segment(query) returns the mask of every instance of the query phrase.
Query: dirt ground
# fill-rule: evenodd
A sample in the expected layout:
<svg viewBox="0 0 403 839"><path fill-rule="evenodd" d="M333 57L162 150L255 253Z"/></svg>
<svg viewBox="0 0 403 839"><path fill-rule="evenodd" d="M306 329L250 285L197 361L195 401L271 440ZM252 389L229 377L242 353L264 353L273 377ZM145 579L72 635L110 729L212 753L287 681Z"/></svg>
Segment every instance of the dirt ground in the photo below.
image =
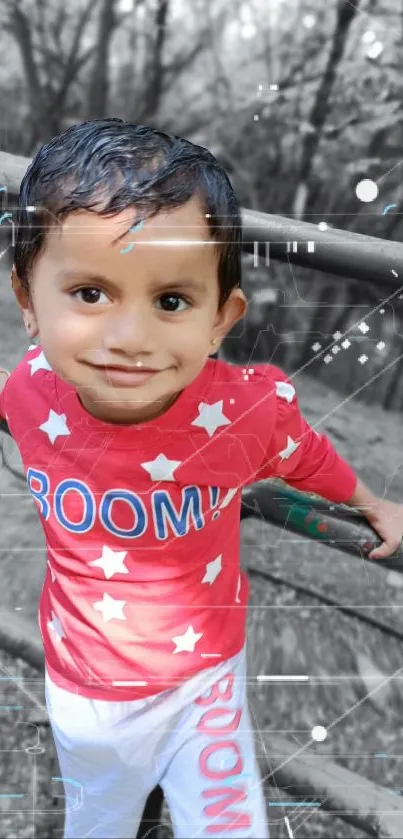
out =
<svg viewBox="0 0 403 839"><path fill-rule="evenodd" d="M389 676L401 667L402 642L334 608L319 607L315 599L284 584L275 583L251 572L251 599L248 623L250 702L257 729L279 733L306 743L313 725L332 726L331 734L318 748L318 752L387 788L399 790L403 749L402 683L395 680L376 703L365 699L365 668L372 667ZM37 729L26 720L33 703L8 677L20 680L43 703L43 679L27 665L1 653L0 665L4 704L0 708L0 817L0 835L5 838L40 837L40 821L55 789L52 774L53 743L46 729L40 733L44 753L35 755L24 750L37 743ZM298 566L302 582L323 592L330 592L339 603L353 602L359 595L362 608L375 610L389 621L395 615L399 623L403 601L403 591L386 571L308 540L298 539L256 519L242 523L242 561L245 567L262 568L262 549L267 570L285 574ZM323 420L320 430L326 432L338 450L375 492L397 501L403 500L403 468L401 415L366 407L355 398L343 399L327 386L304 375L295 380L299 401L308 422ZM1 537L1 608L15 610L29 622L38 638L37 605L42 586L46 560L43 536L35 504L25 485L4 469L0 469ZM318 809L270 806L287 800L287 794L266 785L272 839L288 839L284 816L287 812L295 837L334 837L358 839L367 834ZM0 366L10 370L18 363L30 343L14 300L8 273L0 272ZM256 682L256 674L265 673L316 673L323 677L316 687L264 685ZM6 439L8 457L17 469L20 457L12 440ZM165 809L162 836L170 836L169 819ZM388 759L374 758L376 753L387 753Z"/></svg>

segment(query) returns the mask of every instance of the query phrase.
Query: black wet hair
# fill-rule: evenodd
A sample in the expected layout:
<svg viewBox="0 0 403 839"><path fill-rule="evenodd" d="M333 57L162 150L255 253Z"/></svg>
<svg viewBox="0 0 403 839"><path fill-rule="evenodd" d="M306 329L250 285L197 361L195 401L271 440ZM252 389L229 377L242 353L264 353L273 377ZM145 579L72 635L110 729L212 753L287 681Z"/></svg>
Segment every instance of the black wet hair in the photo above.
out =
<svg viewBox="0 0 403 839"><path fill-rule="evenodd" d="M183 205L196 194L200 196L212 237L217 243L219 295L219 309L226 302L233 288L241 286L241 251L242 235L240 209L234 192L224 168L208 150L189 141L153 128L128 122L118 118L105 118L86 121L69 127L40 148L30 165L21 183L16 222L14 258L15 269L23 287L29 294L29 281L35 259L44 248L47 229L63 220L75 210L93 211L100 215L115 215L132 206L136 208L136 220L148 218L159 212Z"/></svg>

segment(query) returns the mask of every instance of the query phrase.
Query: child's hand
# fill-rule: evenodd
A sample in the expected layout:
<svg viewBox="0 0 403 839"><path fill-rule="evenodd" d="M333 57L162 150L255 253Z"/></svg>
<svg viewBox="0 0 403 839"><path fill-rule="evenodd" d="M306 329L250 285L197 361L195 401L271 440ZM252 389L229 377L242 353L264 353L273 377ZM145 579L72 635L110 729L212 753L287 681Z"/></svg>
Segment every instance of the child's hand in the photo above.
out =
<svg viewBox="0 0 403 839"><path fill-rule="evenodd" d="M387 557L394 553L402 543L403 535L403 505L387 500L379 500L373 508L367 511L362 511L372 526L383 540L383 544L372 551L369 555L369 559L382 559Z"/></svg>

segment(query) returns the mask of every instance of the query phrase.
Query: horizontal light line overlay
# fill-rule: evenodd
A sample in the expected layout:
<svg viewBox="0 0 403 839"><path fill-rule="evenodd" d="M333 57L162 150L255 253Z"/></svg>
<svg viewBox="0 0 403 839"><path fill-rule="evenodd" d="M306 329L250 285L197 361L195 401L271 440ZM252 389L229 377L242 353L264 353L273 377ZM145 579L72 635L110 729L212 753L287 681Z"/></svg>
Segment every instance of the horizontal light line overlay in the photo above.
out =
<svg viewBox="0 0 403 839"><path fill-rule="evenodd" d="M310 677L306 675L285 676L283 675L265 676L267 675L259 675L255 678L260 681L305 681L303 682L309 681Z"/></svg>

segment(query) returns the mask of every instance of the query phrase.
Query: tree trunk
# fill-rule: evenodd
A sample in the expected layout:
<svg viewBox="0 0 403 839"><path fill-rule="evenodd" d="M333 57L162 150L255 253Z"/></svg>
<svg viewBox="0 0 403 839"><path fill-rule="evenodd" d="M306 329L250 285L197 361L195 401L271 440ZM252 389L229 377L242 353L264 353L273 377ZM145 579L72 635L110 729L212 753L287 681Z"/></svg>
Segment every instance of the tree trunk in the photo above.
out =
<svg viewBox="0 0 403 839"><path fill-rule="evenodd" d="M337 73L347 41L348 32L357 13L359 5L359 0L353 4L348 0L339 0L338 5L336 23L332 45L325 70L318 88L308 121L313 130L306 134L303 142L299 176L299 184L296 191L294 204L298 211L298 217L303 218L305 209L309 202L309 180L313 166L314 159L322 134L325 123L331 107L331 95Z"/></svg>
<svg viewBox="0 0 403 839"><path fill-rule="evenodd" d="M110 41L116 25L115 0L103 0L100 15L99 23L98 40L92 74L89 86L86 113L86 119L105 117L107 113L108 107L109 81L109 59Z"/></svg>
<svg viewBox="0 0 403 839"><path fill-rule="evenodd" d="M137 118L141 121L146 123L154 116L158 109L164 88L164 83L163 53L166 36L166 24L169 7L169 0L158 0L154 24L156 32L154 43L150 47L150 52L149 59L146 70L147 81L140 111Z"/></svg>

